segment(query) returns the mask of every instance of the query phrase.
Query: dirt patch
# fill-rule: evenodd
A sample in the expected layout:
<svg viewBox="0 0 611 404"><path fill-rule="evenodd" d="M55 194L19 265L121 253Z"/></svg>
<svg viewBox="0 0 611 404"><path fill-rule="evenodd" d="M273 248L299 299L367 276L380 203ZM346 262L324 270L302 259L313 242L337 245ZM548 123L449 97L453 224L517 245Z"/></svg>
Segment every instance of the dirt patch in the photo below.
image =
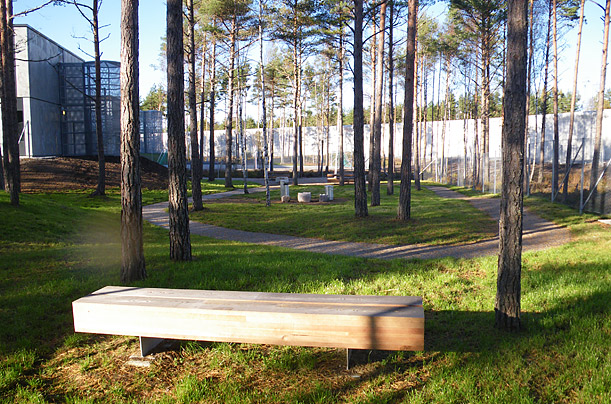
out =
<svg viewBox="0 0 611 404"><path fill-rule="evenodd" d="M53 192L69 190L79 190L96 189L98 174L98 163L96 158L58 157L54 158L21 159L21 176L22 192L30 193L37 192ZM145 158L141 158L141 167L142 187L150 189L168 189L168 171L166 167ZM107 156L105 166L107 187L120 187L120 175L121 169L119 157Z"/></svg>

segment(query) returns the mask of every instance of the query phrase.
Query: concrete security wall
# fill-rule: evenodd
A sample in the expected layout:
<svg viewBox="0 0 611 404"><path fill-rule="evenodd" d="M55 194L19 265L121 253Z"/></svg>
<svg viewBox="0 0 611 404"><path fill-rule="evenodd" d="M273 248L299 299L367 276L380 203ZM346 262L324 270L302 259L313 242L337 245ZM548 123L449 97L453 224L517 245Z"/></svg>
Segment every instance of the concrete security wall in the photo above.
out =
<svg viewBox="0 0 611 404"><path fill-rule="evenodd" d="M473 141L475 137L475 120L454 120L446 122L444 157L451 158L463 158L465 151L465 142L468 158L473 155ZM592 158L595 130L596 113L592 111L576 112L572 148L574 157L584 137L585 139L585 159L588 163ZM426 128L426 141L422 141L421 145L426 144L426 156L430 156L432 146L433 158L441 158L441 140L443 132L443 122L428 122ZM542 115L531 115L528 122L529 130L529 139L526 148L527 155L539 162L539 154L542 119ZM314 127L303 127L304 152L305 156L317 156L320 140L325 139L324 149L326 153L326 128ZM285 156L292 156L293 145L293 127L274 129L274 156L279 157L284 144ZM490 159L501 158L501 144L502 118L490 118ZM611 110L605 110L603 120L601 160L608 160L611 156ZM559 117L560 158L562 163L565 161L570 113L561 113ZM553 150L553 115L549 114L546 118L545 139L545 162L551 162ZM352 165L351 159L353 148L353 126L344 126L344 150L348 166ZM247 129L246 132L248 152L254 154L261 143L261 129ZM333 166L339 147L337 129L335 125L329 128L329 148ZM394 155L397 160L401 159L403 123L395 124L394 137ZM225 130L216 130L215 135L216 159L222 159L225 154ZM383 125L382 143L384 156L388 156L388 146L389 130L388 125ZM370 125L364 125L365 139L364 144L366 164L368 162ZM482 130L480 121L478 121L478 135L481 143ZM208 155L208 132L206 132L205 155ZM238 132L234 131L234 142ZM582 160L580 154L577 160Z"/></svg>

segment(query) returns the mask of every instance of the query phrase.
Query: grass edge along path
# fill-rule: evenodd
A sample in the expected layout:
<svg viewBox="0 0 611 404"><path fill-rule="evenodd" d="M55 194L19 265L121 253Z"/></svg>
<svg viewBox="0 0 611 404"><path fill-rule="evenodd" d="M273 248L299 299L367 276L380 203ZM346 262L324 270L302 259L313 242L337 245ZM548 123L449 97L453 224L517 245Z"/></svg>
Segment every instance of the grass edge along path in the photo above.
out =
<svg viewBox="0 0 611 404"><path fill-rule="evenodd" d="M370 207L368 216L363 218L355 218L353 205L354 189L350 186L334 186L335 199L331 202L318 202L318 194L325 192L322 184L304 184L289 188L292 196L290 203L281 203L278 189L272 189L271 194L272 206L265 207L264 195L254 192L247 195L238 195L206 204L205 211L193 213L192 219L207 224L239 230L338 241L361 242L386 245L404 245L411 244L434 245L453 245L480 241L493 237L497 230L497 225L490 217L473 207L466 201L440 198L431 191L426 189L413 193L412 204L412 218L404 222L396 219L398 195L382 195L380 206ZM298 203L295 199L296 193L308 192L312 193L312 203Z"/></svg>

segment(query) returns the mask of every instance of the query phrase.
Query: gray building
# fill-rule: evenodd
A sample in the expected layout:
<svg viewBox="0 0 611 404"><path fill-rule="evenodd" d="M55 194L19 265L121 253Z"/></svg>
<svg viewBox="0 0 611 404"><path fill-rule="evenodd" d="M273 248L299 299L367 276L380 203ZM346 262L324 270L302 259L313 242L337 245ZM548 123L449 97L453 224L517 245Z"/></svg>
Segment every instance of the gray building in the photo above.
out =
<svg viewBox="0 0 611 404"><path fill-rule="evenodd" d="M97 155L97 146L94 99L95 93L95 69L94 62L84 60L34 29L26 25L15 25L17 107L18 111L20 136L19 146L21 157L68 156ZM101 66L102 120L105 155L120 155L120 62L103 61ZM141 152L152 153L161 153L165 151L162 114L158 111L148 111L142 116L141 129Z"/></svg>
<svg viewBox="0 0 611 404"><path fill-rule="evenodd" d="M61 129L62 107L60 101L60 90L61 80L59 74L59 65L63 63L84 63L82 59L32 28L25 25L15 25L16 70L18 106L20 125L20 155L25 157L52 156L63 155Z"/></svg>

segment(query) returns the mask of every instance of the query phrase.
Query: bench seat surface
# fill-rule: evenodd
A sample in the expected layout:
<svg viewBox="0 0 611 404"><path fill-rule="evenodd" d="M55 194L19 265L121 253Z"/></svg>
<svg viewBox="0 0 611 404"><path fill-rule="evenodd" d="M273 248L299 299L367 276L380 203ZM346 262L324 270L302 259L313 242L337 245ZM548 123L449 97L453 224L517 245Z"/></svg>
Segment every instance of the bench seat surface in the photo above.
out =
<svg viewBox="0 0 611 404"><path fill-rule="evenodd" d="M73 310L75 331L82 332L162 338L230 342L331 347L359 349L424 350L424 316L421 297L332 295L165 289L108 286L73 302Z"/></svg>

